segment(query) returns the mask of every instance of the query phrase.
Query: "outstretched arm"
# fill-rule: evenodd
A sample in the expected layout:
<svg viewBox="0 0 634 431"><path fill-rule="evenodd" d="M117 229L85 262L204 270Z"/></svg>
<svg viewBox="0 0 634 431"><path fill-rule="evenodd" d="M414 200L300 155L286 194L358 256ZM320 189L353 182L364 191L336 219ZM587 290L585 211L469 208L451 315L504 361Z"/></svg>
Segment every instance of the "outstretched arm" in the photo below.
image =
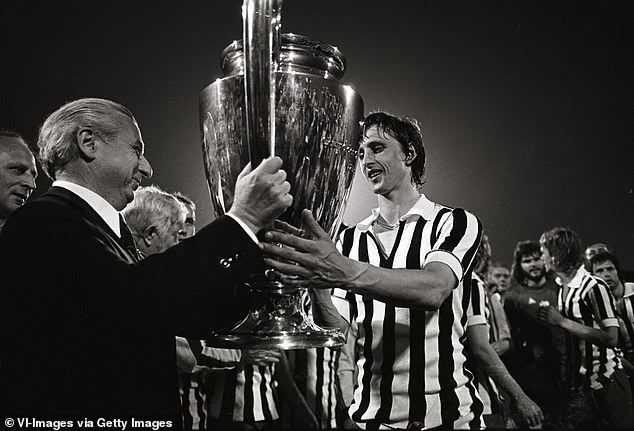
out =
<svg viewBox="0 0 634 431"><path fill-rule="evenodd" d="M470 347L474 355L477 359L478 367L495 382L498 387L507 393L512 396L512 402L528 425L532 427L539 425L543 422L544 417L542 412L538 405L529 398L509 373L505 366L490 344L488 334L487 325L483 324L467 326L467 339Z"/></svg>
<svg viewBox="0 0 634 431"><path fill-rule="evenodd" d="M278 230L267 232L266 239L281 246L270 243L262 243L261 247L267 256L265 263L279 272L304 278L315 288L340 288L403 307L429 309L437 309L448 296L463 274L462 262L450 251L436 250L429 254L421 270L382 268L347 258L338 251L328 235L317 223L309 211L305 210L302 214L307 233L302 237ZM479 230L474 227L467 242L476 248L479 241ZM472 225L477 226L477 219L472 216ZM270 257L285 259L286 261L275 260Z"/></svg>
<svg viewBox="0 0 634 431"><path fill-rule="evenodd" d="M538 314L539 319L551 325L560 327L575 336L601 347L613 347L617 345L618 339L618 327L614 326L604 327L603 329L599 329L584 325L562 316L558 310L551 306L540 307Z"/></svg>

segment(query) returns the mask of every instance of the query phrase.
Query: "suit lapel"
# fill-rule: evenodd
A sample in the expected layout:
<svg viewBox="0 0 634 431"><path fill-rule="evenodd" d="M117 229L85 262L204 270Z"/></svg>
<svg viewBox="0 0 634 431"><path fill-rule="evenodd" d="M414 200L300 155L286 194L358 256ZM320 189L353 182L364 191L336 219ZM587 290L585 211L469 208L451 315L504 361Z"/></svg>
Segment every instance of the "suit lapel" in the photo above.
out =
<svg viewBox="0 0 634 431"><path fill-rule="evenodd" d="M66 189L59 187L51 187L41 198L51 198L57 200L61 200L76 212L79 213L86 223L93 231L96 237L101 239L105 243L120 256L129 263L134 263L138 262L138 257L127 249L121 238L118 237L98 213L85 201L74 193Z"/></svg>

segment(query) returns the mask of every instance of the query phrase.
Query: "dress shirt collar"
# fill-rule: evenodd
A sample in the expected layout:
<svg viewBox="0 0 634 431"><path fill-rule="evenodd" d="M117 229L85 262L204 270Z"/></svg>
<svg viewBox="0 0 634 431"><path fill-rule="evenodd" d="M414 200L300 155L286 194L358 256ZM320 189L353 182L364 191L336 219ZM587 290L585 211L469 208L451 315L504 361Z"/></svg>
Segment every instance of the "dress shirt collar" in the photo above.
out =
<svg viewBox="0 0 634 431"><path fill-rule="evenodd" d="M106 223L118 237L121 237L120 229L119 214L114 207L108 203L105 199L96 193L82 186L68 181L57 180L53 182L52 186L63 188L72 192L78 196L91 206Z"/></svg>
<svg viewBox="0 0 634 431"><path fill-rule="evenodd" d="M411 207L407 213L400 217L399 222L414 216L421 216L426 220L430 220L434 217L436 204L427 199L425 195L421 194L419 200ZM371 215L356 225L362 231L366 231L370 229L375 221L380 216L380 208L377 207L372 209Z"/></svg>

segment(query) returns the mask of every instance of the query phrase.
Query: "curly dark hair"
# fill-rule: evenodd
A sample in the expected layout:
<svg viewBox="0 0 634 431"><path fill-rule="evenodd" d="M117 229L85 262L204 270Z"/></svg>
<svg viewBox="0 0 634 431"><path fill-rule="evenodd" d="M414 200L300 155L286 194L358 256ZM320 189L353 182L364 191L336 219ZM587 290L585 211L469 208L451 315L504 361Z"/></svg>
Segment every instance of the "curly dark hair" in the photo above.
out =
<svg viewBox="0 0 634 431"><path fill-rule="evenodd" d="M410 143L413 146L417 154L411 165L413 183L418 187L422 186L425 182L425 152L420 125L417 120L407 117L402 117L379 111L369 114L365 119L361 128L361 140L366 137L368 130L372 127L377 127L377 129L392 136L400 143L404 153L408 155Z"/></svg>
<svg viewBox="0 0 634 431"><path fill-rule="evenodd" d="M514 259L511 272L512 276L518 283L523 285L526 277L525 273L521 267L521 260L527 256L541 256L541 252L539 243L535 241L526 240L518 242L514 251Z"/></svg>

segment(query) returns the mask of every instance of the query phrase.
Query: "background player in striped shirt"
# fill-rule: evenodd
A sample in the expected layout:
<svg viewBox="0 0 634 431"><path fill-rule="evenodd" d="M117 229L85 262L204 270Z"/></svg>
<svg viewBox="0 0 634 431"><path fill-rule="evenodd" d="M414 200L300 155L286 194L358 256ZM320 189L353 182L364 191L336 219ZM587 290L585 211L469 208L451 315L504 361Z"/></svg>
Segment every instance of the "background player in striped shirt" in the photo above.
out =
<svg viewBox="0 0 634 431"><path fill-rule="evenodd" d="M634 293L634 283L628 282L624 282L621 278L621 271L620 264L617 257L613 254L608 252L600 252L591 257L589 264L592 274L604 280L610 289L615 301L615 306L620 325L619 342L618 347L621 349L624 356L622 360L624 368L629 375L632 392L634 392Z"/></svg>
<svg viewBox="0 0 634 431"><path fill-rule="evenodd" d="M469 287L469 299L467 308L466 337L468 346L466 353L468 368L474 370L478 389L484 405L483 416L487 428L514 428L514 423L510 416L511 408L517 415L518 423L539 426L543 420L542 410L530 399L511 375L500 358L499 350L494 347L499 344L499 334L510 337L510 332L500 304L497 310L491 307L492 303L491 299L495 300L499 298L486 290L481 274L486 274L491 255L491 249L487 235L483 234L481 243L477 253L472 278ZM497 327L503 323L503 328ZM497 313L497 318L492 317Z"/></svg>
<svg viewBox="0 0 634 431"><path fill-rule="evenodd" d="M590 394L596 415L607 429L622 428L630 429L634 428L632 396L628 381L614 348L617 344L619 324L615 313L613 297L604 281L589 274L583 266L583 251L580 239L576 233L569 228L557 227L542 234L540 240L542 255L546 268L556 271L561 287L558 294L558 307L561 313L551 305L540 307L539 318L550 324L562 328L568 333L571 342L567 343L567 363L572 367L569 382L569 387L581 393ZM587 410L575 412L575 416L585 414ZM576 418L569 415L568 420L573 422Z"/></svg>
<svg viewBox="0 0 634 431"><path fill-rule="evenodd" d="M463 278L470 278L473 259L480 240L481 227L477 218L466 210L448 208L428 200L421 192L425 170L425 151L419 126L415 120L378 112L367 117L362 128L362 140L358 154L361 169L377 197L379 205L367 219L341 233L337 248L308 211L303 212L306 235L298 237L296 230L284 225L278 225L287 232L276 231L266 232L267 239L287 247L262 244L265 254L295 261L297 265L269 259L265 262L280 273L297 275L309 280L312 290L315 319L325 326L348 326L334 306L328 289L337 288L339 300L348 300L351 312L344 318L357 320L359 330L358 385L349 413L355 423L363 429L423 428L481 428L482 403L478 397L471 372L466 369L462 342L466 317L463 310L464 291Z"/></svg>

